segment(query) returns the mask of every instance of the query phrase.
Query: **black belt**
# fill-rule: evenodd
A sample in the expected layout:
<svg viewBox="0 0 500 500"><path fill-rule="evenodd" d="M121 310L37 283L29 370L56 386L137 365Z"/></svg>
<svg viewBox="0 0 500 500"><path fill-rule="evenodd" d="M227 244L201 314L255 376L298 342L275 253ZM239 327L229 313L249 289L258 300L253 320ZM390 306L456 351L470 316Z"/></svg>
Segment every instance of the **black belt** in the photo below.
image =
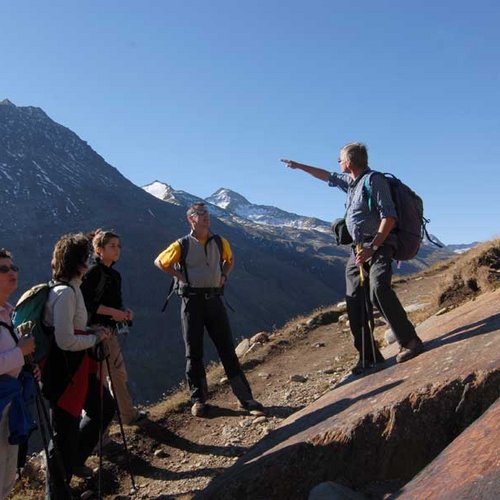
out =
<svg viewBox="0 0 500 500"><path fill-rule="evenodd" d="M206 299L208 299L219 296L223 296L223 288L218 287L206 288L195 288L189 287L187 291L182 296L202 296Z"/></svg>

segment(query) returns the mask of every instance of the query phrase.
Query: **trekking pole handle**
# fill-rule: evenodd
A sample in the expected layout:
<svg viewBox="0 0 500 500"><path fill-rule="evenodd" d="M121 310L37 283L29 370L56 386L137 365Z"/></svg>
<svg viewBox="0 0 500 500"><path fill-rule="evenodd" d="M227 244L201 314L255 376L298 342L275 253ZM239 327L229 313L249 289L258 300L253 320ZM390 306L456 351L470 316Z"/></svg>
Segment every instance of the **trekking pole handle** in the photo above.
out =
<svg viewBox="0 0 500 500"><path fill-rule="evenodd" d="M361 284L364 284L365 278L364 271L362 263L359 267L360 271L360 280ZM362 248L362 244L360 244L358 243L355 248L356 254L360 252Z"/></svg>

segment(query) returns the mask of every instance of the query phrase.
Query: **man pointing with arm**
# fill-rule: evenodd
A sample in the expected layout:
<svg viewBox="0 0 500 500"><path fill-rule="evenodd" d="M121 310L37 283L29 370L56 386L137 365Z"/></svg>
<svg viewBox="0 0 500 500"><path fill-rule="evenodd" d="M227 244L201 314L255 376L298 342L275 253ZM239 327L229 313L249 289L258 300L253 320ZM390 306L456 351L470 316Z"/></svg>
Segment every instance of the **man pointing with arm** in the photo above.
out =
<svg viewBox="0 0 500 500"><path fill-rule="evenodd" d="M367 317L363 313L364 304L360 276L360 265L365 274L369 288L371 305L375 305L389 324L400 345L400 351L396 358L398 363L406 361L423 352L423 345L391 286L392 272L392 262L397 243L395 236L391 232L397 220L397 215L388 184L383 175L376 175L368 166L368 156L366 146L360 143L346 144L341 150L338 161L341 174L289 160L282 160L289 168L301 170L347 193L345 224L353 240L353 250L346 267L346 299L348 316L355 346L359 353L359 360L352 370L354 374L360 374L366 369L384 362L384 358L372 340ZM374 207L370 208L364 186L367 174ZM363 330L370 333L363 336Z"/></svg>

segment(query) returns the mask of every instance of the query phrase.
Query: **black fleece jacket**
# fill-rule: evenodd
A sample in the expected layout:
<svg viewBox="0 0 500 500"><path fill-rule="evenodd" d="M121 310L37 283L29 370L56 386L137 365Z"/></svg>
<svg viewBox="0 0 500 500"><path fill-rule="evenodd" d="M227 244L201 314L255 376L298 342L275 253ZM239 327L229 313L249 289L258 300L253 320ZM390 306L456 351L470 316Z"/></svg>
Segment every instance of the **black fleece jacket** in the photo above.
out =
<svg viewBox="0 0 500 500"><path fill-rule="evenodd" d="M123 309L122 295L121 290L121 276L119 272L114 269L105 265L97 257L83 278L81 289L85 302L89 318L89 325L94 324L98 324L108 326L113 326L117 323L111 317L97 314L97 309L101 305L118 309Z"/></svg>

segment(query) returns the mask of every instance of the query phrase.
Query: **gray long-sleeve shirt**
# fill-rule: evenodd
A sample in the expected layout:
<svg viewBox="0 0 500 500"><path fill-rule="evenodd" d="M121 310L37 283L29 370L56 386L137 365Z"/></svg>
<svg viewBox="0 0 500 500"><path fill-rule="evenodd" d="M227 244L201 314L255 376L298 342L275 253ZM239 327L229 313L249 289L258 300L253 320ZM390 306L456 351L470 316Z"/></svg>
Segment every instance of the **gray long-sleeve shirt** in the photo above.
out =
<svg viewBox="0 0 500 500"><path fill-rule="evenodd" d="M371 241L377 232L382 218L392 217L397 219L397 214L395 206L390 193L389 185L384 176L368 169L354 181L349 174L341 174L332 172L328 181L329 186L336 187L347 193L346 210L345 216L347 228L353 239L354 243L362 243ZM364 185L366 179L365 175L369 175L369 183L371 194L371 210L368 204L369 197Z"/></svg>

